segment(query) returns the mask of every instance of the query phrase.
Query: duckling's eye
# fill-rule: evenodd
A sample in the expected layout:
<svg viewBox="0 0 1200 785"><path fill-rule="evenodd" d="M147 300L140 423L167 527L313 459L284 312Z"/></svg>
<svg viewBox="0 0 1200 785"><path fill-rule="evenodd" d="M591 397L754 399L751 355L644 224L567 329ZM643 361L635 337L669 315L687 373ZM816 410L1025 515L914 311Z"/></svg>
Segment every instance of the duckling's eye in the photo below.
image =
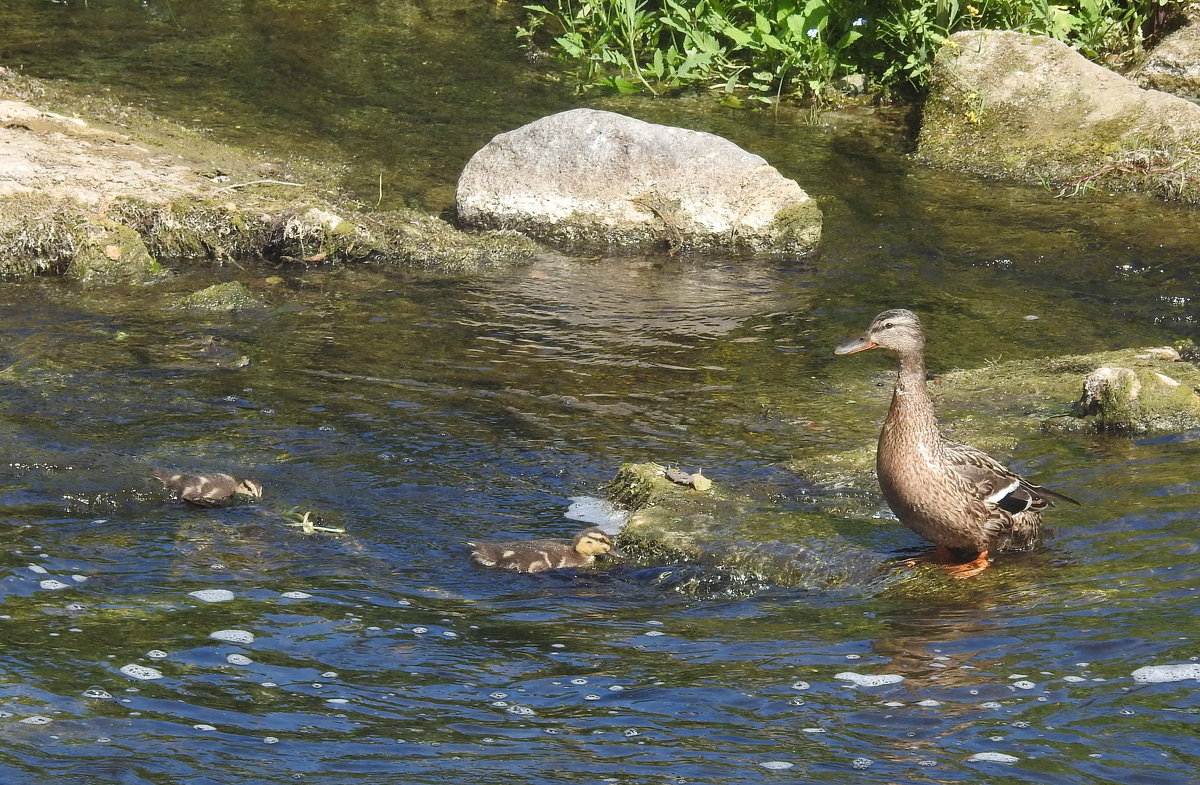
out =
<svg viewBox="0 0 1200 785"><path fill-rule="evenodd" d="M885 329L890 329L894 327L894 323L888 322L883 325L884 330Z"/></svg>

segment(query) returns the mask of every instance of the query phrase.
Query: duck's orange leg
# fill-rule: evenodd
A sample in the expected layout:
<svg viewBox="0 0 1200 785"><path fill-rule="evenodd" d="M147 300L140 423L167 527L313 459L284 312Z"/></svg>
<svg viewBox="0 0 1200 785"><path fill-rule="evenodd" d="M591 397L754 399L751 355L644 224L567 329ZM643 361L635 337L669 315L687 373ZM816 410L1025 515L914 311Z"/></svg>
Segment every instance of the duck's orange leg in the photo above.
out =
<svg viewBox="0 0 1200 785"><path fill-rule="evenodd" d="M991 565L991 561L986 550L979 553L973 560L963 563L960 559L949 547L939 546L925 554L906 560L905 565L911 567L921 563L931 563L940 566L954 579L965 579L980 574Z"/></svg>

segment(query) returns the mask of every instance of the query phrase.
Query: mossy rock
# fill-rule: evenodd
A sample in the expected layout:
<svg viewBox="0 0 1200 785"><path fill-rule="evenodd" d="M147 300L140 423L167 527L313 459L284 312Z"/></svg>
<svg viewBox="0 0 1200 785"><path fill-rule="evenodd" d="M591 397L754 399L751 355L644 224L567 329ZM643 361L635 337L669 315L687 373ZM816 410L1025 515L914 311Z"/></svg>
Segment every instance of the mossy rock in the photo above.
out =
<svg viewBox="0 0 1200 785"><path fill-rule="evenodd" d="M933 165L1036 184L1058 183L1065 193L1093 187L1150 192L1164 199L1200 200L1200 188L1187 175L1200 164L1200 107L1180 97L1141 88L1123 76L1090 61L1060 41L1042 36L999 30L960 31L945 41L934 60L918 143L918 154Z"/></svg>
<svg viewBox="0 0 1200 785"><path fill-rule="evenodd" d="M180 298L179 306L188 310L225 313L241 310L250 310L262 308L264 304L252 294L242 283L234 281L213 285Z"/></svg>
<svg viewBox="0 0 1200 785"><path fill-rule="evenodd" d="M726 582L832 586L864 585L880 579L886 555L854 544L872 540L879 527L866 515L841 517L824 508L809 512L783 511L773 504L732 492L717 481L705 492L667 480L662 466L654 463L623 464L607 488L607 499L631 512L618 538L621 549L642 562L702 565Z"/></svg>
<svg viewBox="0 0 1200 785"><path fill-rule="evenodd" d="M1015 450L1022 438L1037 432L1112 432L1130 434L1167 433L1200 428L1200 369L1191 363L1175 361L1179 353L1163 346L1001 362L974 369L957 370L938 376L930 386L945 434L1001 458ZM875 430L853 449L796 457L786 467L810 481L823 486L861 485L874 482ZM1125 368L1130 376L1106 391L1089 405L1086 390L1088 377L1100 368ZM878 427L885 415L888 398L868 379L860 379L848 394L860 400L878 399ZM1134 384L1139 390L1135 397L1128 394Z"/></svg>
<svg viewBox="0 0 1200 785"><path fill-rule="evenodd" d="M67 270L67 275L86 285L109 285L117 283L144 281L161 272L161 267L155 257L151 255L137 232L129 227L111 220L100 220L86 226L83 237L79 242Z"/></svg>

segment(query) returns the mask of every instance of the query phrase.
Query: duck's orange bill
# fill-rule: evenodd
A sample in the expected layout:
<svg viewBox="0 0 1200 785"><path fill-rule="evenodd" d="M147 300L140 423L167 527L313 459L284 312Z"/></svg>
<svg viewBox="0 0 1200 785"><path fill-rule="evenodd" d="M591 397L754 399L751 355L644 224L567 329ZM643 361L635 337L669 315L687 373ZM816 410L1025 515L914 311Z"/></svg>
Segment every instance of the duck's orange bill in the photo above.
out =
<svg viewBox="0 0 1200 785"><path fill-rule="evenodd" d="M834 351L834 355L845 355L871 349L877 348L878 345L874 342L869 340L864 337L862 337L849 341L837 347Z"/></svg>

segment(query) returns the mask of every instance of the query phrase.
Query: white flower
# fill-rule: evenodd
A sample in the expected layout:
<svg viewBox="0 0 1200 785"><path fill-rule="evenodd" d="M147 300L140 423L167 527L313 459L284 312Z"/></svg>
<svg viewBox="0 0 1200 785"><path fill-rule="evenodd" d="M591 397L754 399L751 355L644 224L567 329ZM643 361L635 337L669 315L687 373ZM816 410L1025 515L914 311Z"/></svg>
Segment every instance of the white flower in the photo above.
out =
<svg viewBox="0 0 1200 785"><path fill-rule="evenodd" d="M811 38L817 38L819 34L817 27L808 29L806 34Z"/></svg>
<svg viewBox="0 0 1200 785"><path fill-rule="evenodd" d="M852 22L853 27L859 27L864 25L867 23L867 19L863 17L859 17Z"/></svg>

